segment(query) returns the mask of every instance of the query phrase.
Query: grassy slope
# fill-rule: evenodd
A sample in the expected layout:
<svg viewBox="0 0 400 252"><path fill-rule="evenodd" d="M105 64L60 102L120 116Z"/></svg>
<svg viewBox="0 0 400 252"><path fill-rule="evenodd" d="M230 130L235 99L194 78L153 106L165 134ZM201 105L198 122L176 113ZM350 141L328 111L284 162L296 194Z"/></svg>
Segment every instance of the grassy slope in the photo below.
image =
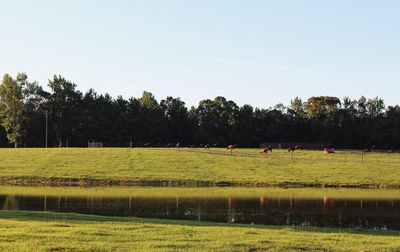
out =
<svg viewBox="0 0 400 252"><path fill-rule="evenodd" d="M247 187L194 187L190 188L174 187L45 187L37 186L33 187L21 186L0 186L0 194L5 195L45 196L89 197L120 197L122 198L135 197L175 198L196 197L204 198L223 197L248 198L265 196L271 199L275 198L288 199L286 198L321 199L328 197L331 199L357 199L372 200L377 199L381 200L386 199L391 200L396 199L400 199L400 190L394 190L376 189L378 190L366 189L328 188L290 188L286 189L282 188L263 188L257 187L253 188Z"/></svg>
<svg viewBox="0 0 400 252"><path fill-rule="evenodd" d="M325 155L318 151L300 151L294 154L295 158L292 162L289 154L284 151L275 151L266 158L256 158L216 155L179 151L172 149L76 149L0 149L0 178L34 177L39 178L70 178L127 181L152 181L152 180L221 182L226 181L237 183L261 183L276 185L290 183L300 183L322 185L345 185L358 186L367 184L379 186L400 186L400 154L382 154L374 153L366 155L364 164L361 163L361 154L351 152L342 152L332 155ZM239 153L252 153L257 154L257 150L238 150Z"/></svg>
<svg viewBox="0 0 400 252"><path fill-rule="evenodd" d="M70 214L41 213L0 211L0 250L7 251L58 250L100 250L115 251L138 250L142 251L155 250L169 250L196 251L200 250L209 251L215 250L222 251L284 251L297 251L301 250L314 251L400 251L400 245L399 232L358 231L310 228L296 228L266 227L243 225L234 225L177 221L147 220L135 218L122 218L104 217Z"/></svg>

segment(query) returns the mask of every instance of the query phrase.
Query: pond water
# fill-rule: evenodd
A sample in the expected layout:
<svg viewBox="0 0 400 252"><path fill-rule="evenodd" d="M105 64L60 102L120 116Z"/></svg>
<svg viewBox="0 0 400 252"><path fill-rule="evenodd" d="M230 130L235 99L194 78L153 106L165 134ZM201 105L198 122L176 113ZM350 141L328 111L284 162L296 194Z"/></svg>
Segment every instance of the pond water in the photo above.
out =
<svg viewBox="0 0 400 252"><path fill-rule="evenodd" d="M265 193L255 196L242 196L238 195L220 196L209 195L202 197L197 195L192 197L187 195L180 196L178 192L175 196L131 195L112 197L109 193L103 196L99 192L83 195L68 195L62 192L49 195L31 195L23 193L16 193L4 192L0 191L0 209L7 210L51 211L113 216L131 216L151 218L208 221L227 223L240 223L270 225L306 226L353 228L362 228L386 230L400 230L400 197L379 199L359 197L355 198L342 198L338 197L330 198L329 196L315 197L294 196L286 194L281 196Z"/></svg>

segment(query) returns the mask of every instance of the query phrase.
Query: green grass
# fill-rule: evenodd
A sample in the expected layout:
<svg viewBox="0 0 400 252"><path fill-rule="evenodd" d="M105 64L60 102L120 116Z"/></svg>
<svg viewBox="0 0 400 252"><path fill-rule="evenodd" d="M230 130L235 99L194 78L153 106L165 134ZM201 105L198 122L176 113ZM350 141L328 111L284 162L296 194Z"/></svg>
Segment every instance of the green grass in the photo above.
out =
<svg viewBox="0 0 400 252"><path fill-rule="evenodd" d="M145 182L156 181L177 182L181 185L195 185L201 182L206 182L211 184L228 182L232 185L261 186L274 185L278 186L287 185L312 186L394 187L398 188L400 184L400 154L373 153L364 155L364 163L361 163L361 154L353 151L343 151L330 155L325 155L320 151L301 151L295 152L293 162L288 152L275 150L263 158L217 155L202 153L195 153L183 150L179 151L175 149L130 149L126 148L80 149L0 149L0 183L25 183L31 180L35 183L42 184L47 184L51 181L74 179L81 181L104 181L121 185L137 181ZM236 153L258 155L258 149L238 149Z"/></svg>
<svg viewBox="0 0 400 252"><path fill-rule="evenodd" d="M135 218L104 217L72 214L0 211L0 250L5 251L131 251L170 251L174 250L189 251L326 251L400 251L400 245L399 232L350 230L339 229L305 228L272 227L245 225L235 225L181 221L154 220Z"/></svg>
<svg viewBox="0 0 400 252"><path fill-rule="evenodd" d="M224 198L228 197L243 198L255 198L265 196L271 199L276 198L286 199L285 198L321 199L328 196L331 199L350 199L379 200L390 199L388 200L400 199L400 191L396 190L376 189L378 190L366 189L356 189L340 188L336 189L330 188L289 188L285 189L281 188L239 187L200 187L192 188L170 187L44 187L38 186L34 187L20 186L0 186L0 194L5 195L43 196L91 197L100 197L125 198L129 197L164 198L180 197L181 198Z"/></svg>

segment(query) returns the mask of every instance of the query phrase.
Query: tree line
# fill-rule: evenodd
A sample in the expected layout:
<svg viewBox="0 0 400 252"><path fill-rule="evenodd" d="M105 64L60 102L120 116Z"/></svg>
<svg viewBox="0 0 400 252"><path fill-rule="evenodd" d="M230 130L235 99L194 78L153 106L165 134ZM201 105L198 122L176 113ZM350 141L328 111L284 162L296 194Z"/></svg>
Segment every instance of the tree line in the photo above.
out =
<svg viewBox="0 0 400 252"><path fill-rule="evenodd" d="M0 88L0 146L44 147L46 143L46 123L48 146L86 147L90 140L101 142L106 146L112 147L117 146L171 145L179 142L182 146L206 144L221 146L229 144L237 144L241 147L257 147L262 143L317 143L339 148L364 148L373 146L383 149L400 149L400 106L385 106L383 99L377 97L368 99L363 96L357 99L331 97L327 96L311 97L304 101L296 96L287 106L281 104L265 109L248 105L238 106L235 102L220 96L213 99L202 99L198 105L188 108L180 98L168 97L158 102L150 92L144 91L141 97L125 99L121 96L114 98L107 94L98 94L92 89L83 94L75 84L58 75L48 81L48 92L36 82L30 82L26 73L20 73L15 78L5 73Z"/></svg>

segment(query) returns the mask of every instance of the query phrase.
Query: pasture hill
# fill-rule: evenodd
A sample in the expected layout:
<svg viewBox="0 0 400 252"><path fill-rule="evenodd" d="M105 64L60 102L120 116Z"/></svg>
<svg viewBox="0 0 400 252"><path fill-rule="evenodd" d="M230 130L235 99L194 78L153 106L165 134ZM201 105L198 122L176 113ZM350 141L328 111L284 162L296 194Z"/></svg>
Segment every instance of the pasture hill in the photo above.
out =
<svg viewBox="0 0 400 252"><path fill-rule="evenodd" d="M334 154L324 155L322 151L309 151L303 150L295 151L292 155L284 150L275 150L265 155L260 155L258 149L235 149L232 156L224 149L216 149L206 150L202 149L170 148L157 149L153 148L100 148L96 149L72 148L42 149L2 149L0 153L0 183L5 184L31 185L125 185L226 186L243 186L258 187L271 186L294 187L347 187L370 188L400 188L400 154L394 153L362 153L358 151L338 151Z"/></svg>

